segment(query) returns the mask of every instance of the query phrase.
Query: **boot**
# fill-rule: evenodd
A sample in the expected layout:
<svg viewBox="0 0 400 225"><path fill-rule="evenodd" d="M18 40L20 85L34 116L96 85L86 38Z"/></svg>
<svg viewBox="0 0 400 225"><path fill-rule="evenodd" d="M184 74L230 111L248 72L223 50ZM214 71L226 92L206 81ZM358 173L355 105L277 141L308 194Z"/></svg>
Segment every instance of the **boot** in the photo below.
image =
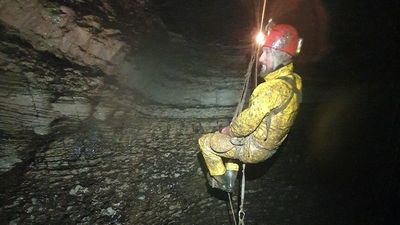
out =
<svg viewBox="0 0 400 225"><path fill-rule="evenodd" d="M209 184L212 188L217 188L226 192L231 192L233 191L238 172L234 170L227 170L223 175L213 176L209 175L207 176Z"/></svg>

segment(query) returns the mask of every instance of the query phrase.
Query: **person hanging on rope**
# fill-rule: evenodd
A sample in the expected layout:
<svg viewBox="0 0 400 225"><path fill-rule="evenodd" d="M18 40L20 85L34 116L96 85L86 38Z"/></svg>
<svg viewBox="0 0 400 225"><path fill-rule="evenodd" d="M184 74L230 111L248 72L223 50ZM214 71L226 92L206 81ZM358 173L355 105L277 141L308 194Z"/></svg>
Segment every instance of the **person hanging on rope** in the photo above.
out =
<svg viewBox="0 0 400 225"><path fill-rule="evenodd" d="M265 80L255 88L251 95L249 102L248 107L242 112L231 122L230 126L226 127L219 131L201 136L198 142L207 167L209 171L208 180L211 187L220 189L227 192L232 192L239 167L237 163L230 159L238 160L244 163L258 163L270 158L285 139L296 116L301 100L302 81L300 76L293 72L293 65L292 60L294 56L300 52L301 45L301 41L295 28L286 24L268 24L267 33L265 43L262 48L262 54L259 59L262 66L260 76Z"/></svg>

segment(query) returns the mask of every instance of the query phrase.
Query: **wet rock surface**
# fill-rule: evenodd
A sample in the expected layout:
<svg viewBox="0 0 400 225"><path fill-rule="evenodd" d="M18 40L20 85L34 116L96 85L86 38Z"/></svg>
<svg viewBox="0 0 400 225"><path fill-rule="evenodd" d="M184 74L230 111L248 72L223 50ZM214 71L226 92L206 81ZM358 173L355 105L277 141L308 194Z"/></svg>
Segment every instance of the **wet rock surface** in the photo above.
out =
<svg viewBox="0 0 400 225"><path fill-rule="evenodd" d="M1 132L10 145L2 145L5 151L12 151L13 148L22 149L16 155L20 154L23 158L33 152L29 143L38 138L48 137L53 132L52 128L57 121L66 118L72 118L72 120L81 121L89 117L92 110L93 99L101 92L101 88L103 84L103 79L102 75L98 76L81 67L73 65L67 62L61 67L62 62L53 56L36 52L32 49L22 42L15 41L15 36L7 36L2 33L1 52L1 96L0 100L1 112ZM87 71L92 75L83 77L80 71ZM2 167L2 172L8 171L11 167ZM60 67L48 66L51 64L58 64ZM18 147L18 143L23 144Z"/></svg>
<svg viewBox="0 0 400 225"><path fill-rule="evenodd" d="M143 46L138 49L141 53L131 56L127 56L127 62L121 66L120 73L127 74L127 78L126 85L141 93L143 95L151 99L160 105L171 105L181 108L228 107L233 108L236 104L238 95L240 95L243 78L247 68L250 49L248 45L234 46L229 46L194 43L190 43L182 36L173 33L169 33L171 39L168 41L163 38L155 36L143 43Z"/></svg>
<svg viewBox="0 0 400 225"><path fill-rule="evenodd" d="M215 199L208 194L198 156L197 139L200 133L209 132L228 123L226 118L233 110L230 106L225 110L217 109L218 114L211 114L213 109L159 107L146 103L144 99L135 100L138 96L126 89L122 90L108 82L106 77L98 71L80 67L46 54L36 52L27 45L12 36L3 35L1 44L2 60L2 94L0 99L2 118L1 140L2 152L2 178L8 182L1 185L1 220L19 224L68 223L99 224L125 224L190 223L193 219L193 215L198 215L197 221L203 220L198 209L206 213L210 207L221 209L221 220L215 224L222 224L228 221L224 201Z"/></svg>
<svg viewBox="0 0 400 225"><path fill-rule="evenodd" d="M119 16L106 0L97 7L89 2L81 1L76 2L72 1L41 1L37 0L31 1L14 1L2 0L0 3L0 20L2 24L8 28L13 29L22 38L29 43L36 49L42 51L47 51L61 58L64 58L81 65L97 67L107 74L115 74L120 63L124 61L125 56L132 46L134 42L132 42L128 45L123 39L121 31L116 28L120 27L126 29L125 34L130 35L130 39L138 38L134 31L127 29L126 26L118 26L115 17ZM152 26L156 23L156 16L146 15L151 19L145 18L146 14L140 15L136 15L142 10L146 10L144 0L142 3L138 2L132 2L126 5L137 9L130 12L137 14L131 19L136 19L135 23L147 23L138 27L147 27L150 31ZM98 15L86 14L96 12L102 12Z"/></svg>
<svg viewBox="0 0 400 225"><path fill-rule="evenodd" d="M77 140L80 133L58 139L50 143L46 152L37 154L36 160L30 165L30 171L24 175L24 182L21 184L16 198L10 198L11 202L3 208L7 215L15 215L8 220L18 219L22 223L58 223L76 223L91 224L96 223L105 224L149 224L168 223L174 221L181 221L183 215L191 215L188 211L193 210L197 211L199 206L196 202L202 200L207 199L205 186L193 187L194 183L204 183L203 175L197 172L199 165L196 155L197 150L193 136L193 131L181 128L191 127L195 128L200 126L196 121L190 121L152 120L153 123L140 117L135 118L131 116L124 119L124 124L118 124L117 127L91 123L88 132L83 134L85 142L77 145ZM192 193L187 193L187 187L192 191L196 190L196 201ZM208 196L208 202L213 200ZM127 123L134 120L139 122ZM17 213L20 209L24 213ZM151 128L159 130L154 132ZM172 131L167 131L169 126ZM185 219L190 222L190 217ZM176 142L177 137L180 141Z"/></svg>
<svg viewBox="0 0 400 225"><path fill-rule="evenodd" d="M42 53L38 53L22 42L15 41L15 37L3 35L1 44L2 60L2 94L1 98L2 128L1 132L2 160L2 178L8 182L1 185L1 220L21 224L37 223L127 224L190 223L194 221L210 221L202 213L208 213L210 208L218 209L219 220L214 218L216 224L228 223L229 219L223 200L216 199L207 192L207 188L198 155L197 140L200 134L218 129L228 123L227 118L234 108L228 106L225 110L209 108L173 108L141 103L128 89L124 91L106 82L107 78L99 72L77 66Z"/></svg>

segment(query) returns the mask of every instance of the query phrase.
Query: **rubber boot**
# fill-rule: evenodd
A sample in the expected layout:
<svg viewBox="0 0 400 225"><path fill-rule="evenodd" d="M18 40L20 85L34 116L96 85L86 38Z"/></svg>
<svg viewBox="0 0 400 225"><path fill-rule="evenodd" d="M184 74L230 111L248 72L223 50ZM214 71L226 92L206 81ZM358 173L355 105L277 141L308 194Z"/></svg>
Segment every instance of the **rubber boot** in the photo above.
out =
<svg viewBox="0 0 400 225"><path fill-rule="evenodd" d="M233 191L237 175L237 173L239 172L230 170L231 171L226 171L225 174L216 176L212 176L208 174L208 177L207 175L209 185L213 188L216 188L222 190L226 192L231 192Z"/></svg>
<svg viewBox="0 0 400 225"><path fill-rule="evenodd" d="M238 172L238 171L231 170L227 170L224 175L225 183L226 188L227 192L232 192L234 188Z"/></svg>
<svg viewBox="0 0 400 225"><path fill-rule="evenodd" d="M225 176L226 186L228 190L232 190L233 190L236 180L239 169L239 164L236 163L232 160L228 160L225 164L226 171L224 175ZM232 191L228 191L230 192Z"/></svg>

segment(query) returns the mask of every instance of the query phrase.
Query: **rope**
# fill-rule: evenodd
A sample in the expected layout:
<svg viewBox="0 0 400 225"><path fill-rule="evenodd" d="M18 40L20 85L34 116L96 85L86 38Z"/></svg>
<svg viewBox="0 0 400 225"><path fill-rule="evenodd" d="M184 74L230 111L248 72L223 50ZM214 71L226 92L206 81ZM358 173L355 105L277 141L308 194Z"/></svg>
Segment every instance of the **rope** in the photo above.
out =
<svg viewBox="0 0 400 225"><path fill-rule="evenodd" d="M235 112L234 116L232 120L233 121L236 119L240 112L242 112L244 105L249 93L249 88L253 66L256 60L256 53L255 55L253 51L253 54L250 61L248 65L247 71L245 75L245 82L241 93L241 97L237 106ZM232 193L227 192L229 200L230 207L233 219L235 225L237 225L237 223L232 203L231 194ZM243 217L241 217L241 215L239 210L239 225L240 224L244 225L244 214L243 207L241 204L241 209L243 216ZM244 182L243 177L244 179L244 174L243 172L242 181L242 189L241 193L243 193L243 197L241 201L242 203L244 200L244 190L243 186ZM240 223L240 218L241 218L243 219ZM245 167L245 164L242 165Z"/></svg>
<svg viewBox="0 0 400 225"><path fill-rule="evenodd" d="M234 116L232 120L233 121L236 119L239 114L243 109L248 93L250 79L253 66L256 56L253 52L253 54L249 63L247 71L245 75L245 82L241 93L241 97L237 106L235 112Z"/></svg>
<svg viewBox="0 0 400 225"><path fill-rule="evenodd" d="M230 206L232 217L235 225L237 225L237 223L235 215L233 206L232 202L231 193L229 192L227 192Z"/></svg>
<svg viewBox="0 0 400 225"><path fill-rule="evenodd" d="M240 208L238 213L239 225L244 225L244 220L245 214L244 210L245 186L245 170L246 164L243 164L242 167L242 175L241 192L241 199Z"/></svg>
<svg viewBox="0 0 400 225"><path fill-rule="evenodd" d="M261 33L263 27L263 23L264 17L266 6L266 0L264 0L263 9L262 13L262 17L260 25L260 29L259 27Z"/></svg>
<svg viewBox="0 0 400 225"><path fill-rule="evenodd" d="M253 54L250 61L248 65L247 71L245 75L245 82L243 88L241 92L241 97L237 106L235 112L234 116L232 120L233 121L236 119L240 112L242 112L245 103L249 93L249 89L253 65L254 65L257 53L253 52ZM244 216L243 206L244 196L244 172L243 170L242 183L242 192L241 190L242 196L243 196L241 200L242 204L239 213L239 224L244 225L244 220L243 222ZM227 192L229 200L230 207L233 219L235 225L237 225L236 219L232 203L231 194L232 193ZM245 164L242 165L245 167Z"/></svg>
<svg viewBox="0 0 400 225"><path fill-rule="evenodd" d="M255 64L254 81L254 87L258 86L257 85L258 67L258 60L257 60L259 53L259 46L256 46L256 48L252 55L251 59L248 65L247 71L245 75L245 82L241 93L241 97L239 102L236 108L234 116L232 120L233 121L236 119L240 112L242 112L245 103L248 97L250 81L251 81L251 77L253 65ZM246 164L242 163L242 172L241 191L240 206L238 214L238 218L239 222L238 225L244 225L245 211L244 213L245 190L245 170ZM231 195L228 191L228 196L231 210L234 222L235 225L237 225L236 219L234 215L234 211L232 203ZM264 1L261 20L259 30L262 31L263 24L265 11L266 7L266 0Z"/></svg>
<svg viewBox="0 0 400 225"><path fill-rule="evenodd" d="M261 20L259 28L259 32L261 33L263 28L263 23L265 14L266 6L266 0L264 0L262 13L261 16ZM256 60L255 72L254 83L256 87L257 85L258 69L258 60ZM257 57L259 55L259 51L260 47L258 45L256 49L256 53Z"/></svg>
<svg viewBox="0 0 400 225"><path fill-rule="evenodd" d="M245 78L245 83L241 93L241 97L239 102L236 108L234 116L232 120L232 121L236 119L236 118L243 109L246 98L247 98L250 80L252 70L254 62L256 64L255 67L254 87L258 86L257 85L258 67L258 60L255 59L258 57L259 52L259 48L260 47L256 46L256 50L254 51L253 52L251 59L248 65L247 71L245 75L246 79ZM264 0L263 8L262 12L262 16L259 29L261 33L263 25L265 11L266 7L266 0Z"/></svg>
<svg viewBox="0 0 400 225"><path fill-rule="evenodd" d="M255 74L253 80L254 78L254 87L256 87L258 82L257 80L258 74L258 60L257 58L256 63L254 74ZM260 55L259 54L259 46L257 46L256 49L256 56Z"/></svg>

